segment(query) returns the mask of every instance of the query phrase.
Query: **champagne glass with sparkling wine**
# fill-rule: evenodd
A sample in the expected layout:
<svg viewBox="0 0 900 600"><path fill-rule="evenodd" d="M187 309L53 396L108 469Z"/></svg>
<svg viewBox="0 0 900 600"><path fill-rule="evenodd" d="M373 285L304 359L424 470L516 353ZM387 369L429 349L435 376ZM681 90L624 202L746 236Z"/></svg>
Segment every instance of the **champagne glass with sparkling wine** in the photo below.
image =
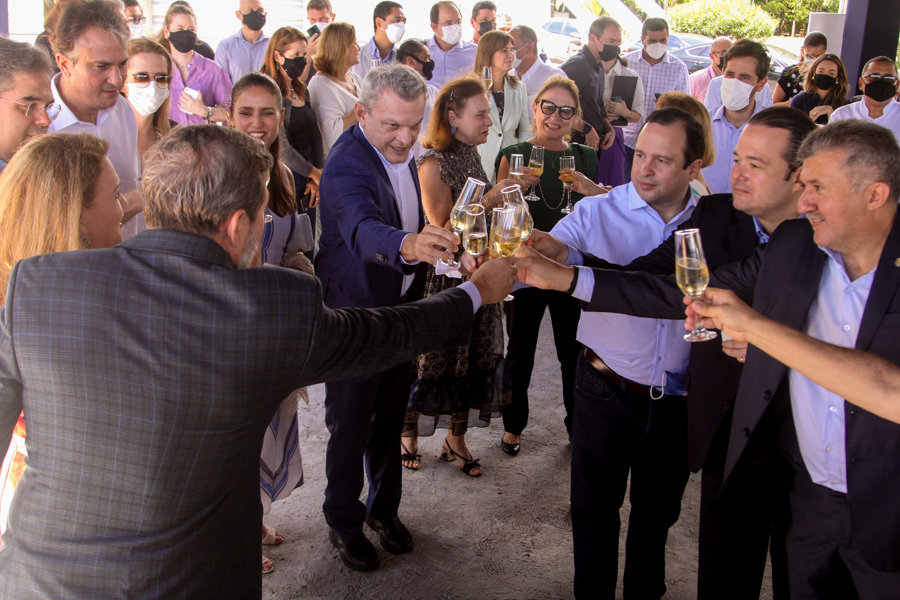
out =
<svg viewBox="0 0 900 600"><path fill-rule="evenodd" d="M574 186L575 181L574 174L575 167L574 156L560 156L560 179L563 183L567 199L567 204L560 210L564 214L569 214L573 212L574 208L571 201L571 191Z"/></svg>
<svg viewBox="0 0 900 600"><path fill-rule="evenodd" d="M521 235L523 223L523 213L514 207L495 209L492 217L491 238L491 246L490 250L492 258L506 258L515 254L521 244ZM515 298L510 294L504 299L511 302Z"/></svg>
<svg viewBox="0 0 900 600"><path fill-rule="evenodd" d="M701 242L699 229L687 229L675 232L676 268L676 279L679 287L685 295L693 300L700 299L709 283L709 273ZM698 315L695 321L693 330L684 336L685 340L692 342L712 340L717 337L717 332L707 330L702 326L702 322Z"/></svg>
<svg viewBox="0 0 900 600"><path fill-rule="evenodd" d="M465 223L463 233L463 244L466 251L471 255L476 257L481 255L487 250L488 242L488 231L484 207L479 204L473 204L467 207L465 215Z"/></svg>
<svg viewBox="0 0 900 600"><path fill-rule="evenodd" d="M483 81L489 95L492 90L493 85L492 70L491 66L483 66L482 77Z"/></svg>
<svg viewBox="0 0 900 600"><path fill-rule="evenodd" d="M540 178L543 172L544 158L544 152L545 148L540 146L533 146L530 154L529 167L533 176ZM531 202L536 202L540 200L540 197L535 194L535 185L532 185L529 195L525 196L525 199Z"/></svg>
<svg viewBox="0 0 900 600"><path fill-rule="evenodd" d="M450 218L451 227L456 234L461 236L465 222L465 213L468 206L474 204L480 203L486 183L482 181L469 177L463 187L451 211ZM460 265L458 261L452 260L439 259L438 262L451 269L458 269Z"/></svg>
<svg viewBox="0 0 900 600"><path fill-rule="evenodd" d="M524 159L522 154L512 154L510 158L510 163L509 176L514 179L518 180L522 180L524 175Z"/></svg>
<svg viewBox="0 0 900 600"><path fill-rule="evenodd" d="M524 199L520 186L509 186L501 190L504 199L505 207L520 211L522 214L522 224L521 241L523 242L528 240L533 229L534 223L533 219L527 204Z"/></svg>

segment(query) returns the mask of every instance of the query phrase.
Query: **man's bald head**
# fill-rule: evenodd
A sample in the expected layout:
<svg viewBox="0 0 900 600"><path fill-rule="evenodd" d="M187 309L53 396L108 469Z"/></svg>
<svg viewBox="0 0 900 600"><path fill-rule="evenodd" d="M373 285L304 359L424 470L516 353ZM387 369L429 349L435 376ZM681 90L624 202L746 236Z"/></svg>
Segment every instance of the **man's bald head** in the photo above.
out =
<svg viewBox="0 0 900 600"><path fill-rule="evenodd" d="M720 36L715 39L712 43L711 47L711 51L716 51L727 50L733 45L733 41L729 37L725 36Z"/></svg>

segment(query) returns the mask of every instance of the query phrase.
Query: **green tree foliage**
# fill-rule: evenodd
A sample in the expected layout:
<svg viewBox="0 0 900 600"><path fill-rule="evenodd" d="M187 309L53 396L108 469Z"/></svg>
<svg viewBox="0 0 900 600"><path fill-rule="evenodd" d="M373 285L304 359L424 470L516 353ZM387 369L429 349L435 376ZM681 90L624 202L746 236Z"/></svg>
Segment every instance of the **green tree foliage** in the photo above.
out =
<svg viewBox="0 0 900 600"><path fill-rule="evenodd" d="M745 37L755 39L767 38L774 34L776 21L751 0L691 0L685 3L673 6L669 9L668 16L671 31L699 34L715 37L721 35L725 35L735 38Z"/></svg>
<svg viewBox="0 0 900 600"><path fill-rule="evenodd" d="M837 12L839 8L839 0L754 0L757 4L778 21L777 32L783 35L790 35L796 22L796 33L805 34L808 23L810 12Z"/></svg>

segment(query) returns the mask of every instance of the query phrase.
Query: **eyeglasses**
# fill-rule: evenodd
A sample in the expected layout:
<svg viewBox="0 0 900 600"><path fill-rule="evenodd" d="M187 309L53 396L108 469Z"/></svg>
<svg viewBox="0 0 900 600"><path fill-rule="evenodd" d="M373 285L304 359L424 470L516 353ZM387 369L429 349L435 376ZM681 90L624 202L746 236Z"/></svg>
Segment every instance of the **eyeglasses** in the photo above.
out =
<svg viewBox="0 0 900 600"><path fill-rule="evenodd" d="M146 17L140 16L136 16L134 17L130 17L126 18L126 22L130 24L141 24L145 22L146 21Z"/></svg>
<svg viewBox="0 0 900 600"><path fill-rule="evenodd" d="M461 25L462 23L462 19L458 19L460 20L452 21L447 21L439 24L440 27L447 27L457 25Z"/></svg>
<svg viewBox="0 0 900 600"><path fill-rule="evenodd" d="M151 80L155 81L158 87L162 89L168 88L172 77L168 75L158 75L152 76L147 73L134 73L132 75L134 84L139 88L146 88L149 84Z"/></svg>
<svg viewBox="0 0 900 600"><path fill-rule="evenodd" d="M558 109L560 118L567 120L572 119L575 115L577 111L575 107L569 106L558 106L551 101L545 99L540 101L540 106L542 113L549 116L554 114Z"/></svg>
<svg viewBox="0 0 900 600"><path fill-rule="evenodd" d="M880 81L885 81L892 84L896 85L898 81L898 77L891 75L872 74L863 77L866 83L872 83Z"/></svg>
<svg viewBox="0 0 900 600"><path fill-rule="evenodd" d="M721 50L719 51L711 51L711 55L712 54L721 58L727 53L727 50Z"/></svg>
<svg viewBox="0 0 900 600"><path fill-rule="evenodd" d="M13 101L16 105L27 107L25 109L25 117L34 120L38 118L46 111L49 119L54 120L58 115L61 110L61 106L53 102L47 103L36 102L24 103Z"/></svg>

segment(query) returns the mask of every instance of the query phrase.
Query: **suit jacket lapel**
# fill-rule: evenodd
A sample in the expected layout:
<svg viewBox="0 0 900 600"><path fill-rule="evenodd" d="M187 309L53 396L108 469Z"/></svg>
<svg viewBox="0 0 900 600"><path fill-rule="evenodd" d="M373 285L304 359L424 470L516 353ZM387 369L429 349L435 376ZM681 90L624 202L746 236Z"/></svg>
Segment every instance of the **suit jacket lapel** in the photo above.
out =
<svg viewBox="0 0 900 600"><path fill-rule="evenodd" d="M384 210L388 211L394 221L389 224L402 229L402 222L398 199L395 196L391 182L386 170L378 153L367 139L364 134L360 126L357 124L353 126L353 134L356 138L369 157L372 164L372 169L389 193L392 200L393 201L380 206Z"/></svg>
<svg viewBox="0 0 900 600"><path fill-rule="evenodd" d="M412 160L409 164L409 167L412 173L412 176L416 192L416 196L418 217L418 227L417 231L421 231L424 227L425 224L424 219L424 213L421 201L421 195L420 182L417 174L416 161Z"/></svg>
<svg viewBox="0 0 900 600"><path fill-rule="evenodd" d="M751 216L749 224L744 219L737 219L728 225L728 235L729 255L736 258L732 260L738 260L750 254L759 244L755 229Z"/></svg>
<svg viewBox="0 0 900 600"><path fill-rule="evenodd" d="M856 344L856 349L867 351L883 318L893 301L900 279L900 266L896 261L900 260L900 213L899 211L887 239L879 261L867 303L864 311Z"/></svg>

